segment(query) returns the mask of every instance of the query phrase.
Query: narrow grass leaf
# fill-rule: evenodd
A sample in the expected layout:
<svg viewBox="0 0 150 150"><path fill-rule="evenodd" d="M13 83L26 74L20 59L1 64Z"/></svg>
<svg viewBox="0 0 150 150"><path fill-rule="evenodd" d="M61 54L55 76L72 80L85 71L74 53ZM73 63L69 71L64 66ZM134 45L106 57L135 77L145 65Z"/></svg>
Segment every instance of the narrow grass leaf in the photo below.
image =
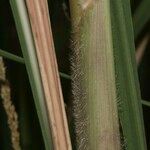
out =
<svg viewBox="0 0 150 150"><path fill-rule="evenodd" d="M116 70L116 81L118 100L118 106L119 116L121 123L122 128L127 150L146 150L146 146L144 130L144 125L142 115L142 110L140 93L137 72L137 68L135 58L135 54L134 41L132 23L130 4L129 0L123 1L125 0L117 0L111 2L111 7L112 29L112 33L114 50L114 54Z"/></svg>

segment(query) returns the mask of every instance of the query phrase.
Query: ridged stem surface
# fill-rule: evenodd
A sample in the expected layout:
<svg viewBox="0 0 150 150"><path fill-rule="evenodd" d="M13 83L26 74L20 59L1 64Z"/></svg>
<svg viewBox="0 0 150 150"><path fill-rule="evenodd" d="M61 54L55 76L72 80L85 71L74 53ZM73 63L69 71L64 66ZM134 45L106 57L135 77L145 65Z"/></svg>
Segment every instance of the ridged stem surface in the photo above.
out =
<svg viewBox="0 0 150 150"><path fill-rule="evenodd" d="M73 92L74 98L73 105L75 121L75 128L77 143L77 149L82 149L97 150L97 149L104 150L108 149L115 150L120 150L120 139L118 118L117 107L115 77L114 58L112 40L111 26L110 15L110 4L109 0L98 0L88 1L84 0L76 1L70 0L73 33L72 38L73 38L72 42L73 52L71 60L72 64L72 78ZM88 5L85 7L83 6Z"/></svg>

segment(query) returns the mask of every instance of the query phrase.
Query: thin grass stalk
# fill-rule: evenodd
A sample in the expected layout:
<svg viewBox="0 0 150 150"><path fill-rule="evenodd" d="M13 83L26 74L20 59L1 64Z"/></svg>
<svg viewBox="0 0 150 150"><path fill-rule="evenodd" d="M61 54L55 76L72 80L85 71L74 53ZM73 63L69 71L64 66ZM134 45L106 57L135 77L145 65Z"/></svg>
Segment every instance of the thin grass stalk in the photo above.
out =
<svg viewBox="0 0 150 150"><path fill-rule="evenodd" d="M22 57L12 54L1 49L0 50L0 56L5 57L3 58L9 59L16 62L23 64L24 64L24 59Z"/></svg>
<svg viewBox="0 0 150 150"><path fill-rule="evenodd" d="M8 52L5 51L7 50L4 50L0 49L0 56L2 56L2 57L7 59L10 60L23 64L25 63L23 58L19 56L12 54ZM71 79L70 75L66 74L62 72L59 72L60 76L66 79L70 80Z"/></svg>
<svg viewBox="0 0 150 150"><path fill-rule="evenodd" d="M72 28L73 32L72 37L72 43L73 53L71 57L72 69L72 83L74 100L73 101L73 107L75 122L75 130L77 146L77 149L82 150L90 149L95 150L99 149L102 150L108 149L115 150L120 150L120 142L119 125L117 109L117 100L115 80L114 56L113 52L112 37L111 29L110 10L110 0L70 0L70 7L72 22Z"/></svg>
<svg viewBox="0 0 150 150"><path fill-rule="evenodd" d="M144 130L144 125L142 111L141 100L137 70L136 62L135 57L135 51L133 31L131 13L130 2L129 0L123 1L125 0L117 0L111 2L111 7L112 29L113 44L114 50L115 66L116 70L116 84L118 99L118 103L119 117L121 122L121 126L123 131L123 135L125 140L125 148L128 150L146 150L146 146Z"/></svg>
<svg viewBox="0 0 150 150"><path fill-rule="evenodd" d="M25 63L27 70L32 91L34 98L36 108L40 123L43 136L45 144L46 150L48 150L52 149L52 144L51 133L49 123L49 119L47 113L47 108L45 104L45 99L42 85L41 80L38 64L36 55L35 50L34 42L33 40L32 33L29 21L28 15L26 10L26 6L24 0L10 0L10 2L14 17L18 34L22 50Z"/></svg>
<svg viewBox="0 0 150 150"><path fill-rule="evenodd" d="M56 64L56 59L54 46L51 28L49 16L48 5L47 0L26 0L27 7L28 11L34 39L38 61L40 69L41 76L45 94L47 107L49 118L51 124L51 128L53 140L54 149L59 150L71 150L71 145L69 133L66 116L64 103L61 90L57 62Z"/></svg>
<svg viewBox="0 0 150 150"><path fill-rule="evenodd" d="M141 100L143 105L149 107L150 107L150 102L149 101Z"/></svg>

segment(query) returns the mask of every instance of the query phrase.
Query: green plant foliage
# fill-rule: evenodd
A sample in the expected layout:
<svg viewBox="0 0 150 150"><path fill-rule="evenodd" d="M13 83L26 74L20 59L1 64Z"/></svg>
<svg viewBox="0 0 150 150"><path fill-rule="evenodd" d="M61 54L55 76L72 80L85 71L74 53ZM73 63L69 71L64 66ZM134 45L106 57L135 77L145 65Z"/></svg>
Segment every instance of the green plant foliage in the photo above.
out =
<svg viewBox="0 0 150 150"><path fill-rule="evenodd" d="M116 0L111 2L111 6L112 28L112 33L114 49L114 54L116 70L116 82L118 99L118 103L119 117L121 122L123 133L123 134L125 138L126 149L129 150L146 150L145 138L144 131L144 125L142 116L141 101L138 79L137 74L137 69L135 61L135 54L134 41L132 25L131 13L129 0L123 1L125 0Z"/></svg>

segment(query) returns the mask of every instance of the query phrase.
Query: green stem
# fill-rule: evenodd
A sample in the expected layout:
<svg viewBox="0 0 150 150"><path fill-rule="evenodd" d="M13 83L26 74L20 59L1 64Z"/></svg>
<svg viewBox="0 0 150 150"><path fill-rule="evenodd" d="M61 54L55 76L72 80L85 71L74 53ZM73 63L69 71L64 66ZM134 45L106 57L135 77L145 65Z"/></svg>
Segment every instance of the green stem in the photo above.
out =
<svg viewBox="0 0 150 150"><path fill-rule="evenodd" d="M2 56L3 57L14 61L17 62L24 64L24 59L23 58L10 53L0 49L0 56Z"/></svg>
<svg viewBox="0 0 150 150"><path fill-rule="evenodd" d="M24 64L24 58L18 56L5 51L0 49L0 56L5 57L3 58L9 59L16 62L23 64ZM70 75L66 74L62 72L59 72L60 76L63 78L70 80L71 79Z"/></svg>
<svg viewBox="0 0 150 150"><path fill-rule="evenodd" d="M150 107L150 102L148 101L143 100L141 101L143 105Z"/></svg>
<svg viewBox="0 0 150 150"><path fill-rule="evenodd" d="M116 94L115 75L114 63L113 50L111 29L110 12L110 0L84 0L70 0L70 4L72 19L73 37L73 44L72 69L73 92L74 98L73 104L75 121L75 128L77 144L77 149L90 149L95 150L100 149L104 150L107 149L116 150L120 150L120 139L118 118Z"/></svg>
<svg viewBox="0 0 150 150"><path fill-rule="evenodd" d="M60 76L66 79L70 80L71 78L71 76L62 72L59 72Z"/></svg>

